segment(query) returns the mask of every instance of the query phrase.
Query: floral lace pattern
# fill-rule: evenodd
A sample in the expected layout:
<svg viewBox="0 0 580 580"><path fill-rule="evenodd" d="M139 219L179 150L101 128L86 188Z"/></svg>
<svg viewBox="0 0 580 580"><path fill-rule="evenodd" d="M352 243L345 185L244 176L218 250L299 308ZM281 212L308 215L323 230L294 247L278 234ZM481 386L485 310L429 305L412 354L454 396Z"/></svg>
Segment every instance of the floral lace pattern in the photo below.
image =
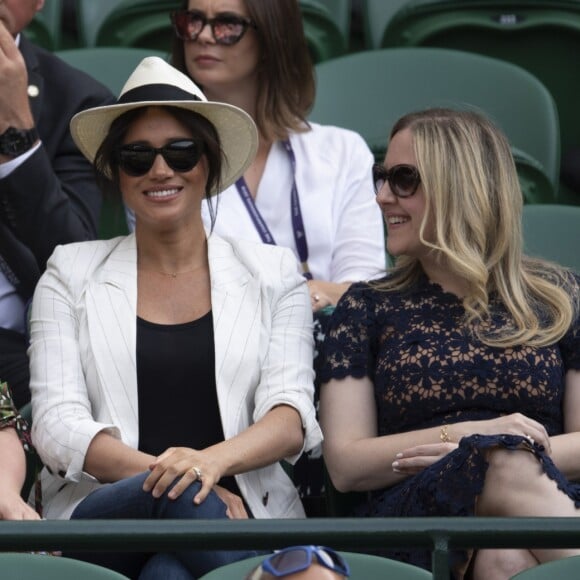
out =
<svg viewBox="0 0 580 580"><path fill-rule="evenodd" d="M378 291L365 284L355 284L343 298L333 315L325 343L325 363L319 372L322 383L334 378L369 376L373 380L378 413L379 435L383 435L440 425L461 420L487 419L514 412L522 412L544 424L551 435L561 433L563 429L561 411L565 371L570 368L580 369L580 320L558 344L540 348L522 346L506 349L492 348L478 341L461 327L464 310L460 299L431 283L425 278L417 288L407 293L389 293ZM500 306L495 304L494 324L503 324L506 317Z"/></svg>
<svg viewBox="0 0 580 580"><path fill-rule="evenodd" d="M20 416L15 408L6 382L0 382L0 429L11 427L15 428L26 452L31 452L31 440L28 425Z"/></svg>
<svg viewBox="0 0 580 580"><path fill-rule="evenodd" d="M580 368L580 319L576 321L559 344L539 348L521 346L505 349L490 347L482 343L462 328L464 310L460 299L423 278L417 287L407 292L381 292L364 283L353 285L336 308L325 339L325 361L320 373L322 383L334 378L368 377L373 381L378 417L379 436L431 427L460 421L489 419L519 411L542 423L552 436L563 432L562 404L565 371ZM580 506L580 486L567 481L539 445L531 445L522 437L505 435L489 436L475 435L462 439L459 448L422 472L388 489L370 493L368 502L358 508L356 516L467 516L475 514L475 499L482 489L487 468L484 450L492 447L527 448L535 454L547 475ZM430 568L430 552L397 550L384 554ZM492 303L493 324L504 325L508 316L499 303ZM461 569L467 557L465 552L452 555Z"/></svg>
<svg viewBox="0 0 580 580"><path fill-rule="evenodd" d="M40 481L38 475L40 471L40 461L37 457L32 444L30 430L28 423L24 420L14 406L13 400L6 382L0 382L0 429L11 427L15 428L27 456L27 469L33 468L35 473L34 492L34 506L37 512L42 515L42 493Z"/></svg>

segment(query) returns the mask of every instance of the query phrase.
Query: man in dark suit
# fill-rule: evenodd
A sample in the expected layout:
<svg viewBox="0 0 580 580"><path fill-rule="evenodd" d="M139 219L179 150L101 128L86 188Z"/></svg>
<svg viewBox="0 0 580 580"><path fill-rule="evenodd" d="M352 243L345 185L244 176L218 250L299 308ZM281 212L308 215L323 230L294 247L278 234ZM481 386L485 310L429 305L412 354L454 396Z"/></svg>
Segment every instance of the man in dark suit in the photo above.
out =
<svg viewBox="0 0 580 580"><path fill-rule="evenodd" d="M0 0L0 379L9 383L15 403L19 407L29 400L26 324L26 308L40 275L56 245L96 238L101 198L94 181L92 167L73 143L68 126L73 115L80 110L114 102L113 96L105 87L87 75L69 66L52 54L30 43L20 33L43 6L45 0Z"/></svg>

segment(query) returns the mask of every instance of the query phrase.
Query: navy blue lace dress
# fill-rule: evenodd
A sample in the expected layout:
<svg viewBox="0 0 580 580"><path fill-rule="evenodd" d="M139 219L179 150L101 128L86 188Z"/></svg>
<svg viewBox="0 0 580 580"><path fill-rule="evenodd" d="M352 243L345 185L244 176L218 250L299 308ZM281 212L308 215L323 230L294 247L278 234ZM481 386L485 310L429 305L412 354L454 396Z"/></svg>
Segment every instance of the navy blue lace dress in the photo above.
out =
<svg viewBox="0 0 580 580"><path fill-rule="evenodd" d="M322 382L351 376L357 378L368 376L374 384L379 436L421 429L468 420L486 420L517 411L542 423L552 436L563 432L562 404L565 372L569 369L580 369L580 320L576 320L566 335L559 343L543 348L523 346L506 349L489 347L476 340L462 328L464 310L460 299L423 277L414 289L404 293L379 291L363 283L353 285L340 301L331 319L326 338L324 364L320 373ZM547 474L580 506L580 486L567 481L538 445L532 445L523 437L506 435L490 436L474 435L462 439L458 448L430 467L392 487L370 493L368 501L352 515L369 516L469 516L474 514L475 500L482 489L486 472L485 449L499 445L509 448L527 448L535 454ZM422 551L392 550L384 554L430 569L430 553ZM494 323L502 324L506 318L500 306L492 303ZM468 554L454 554L454 564L463 569L468 559Z"/></svg>

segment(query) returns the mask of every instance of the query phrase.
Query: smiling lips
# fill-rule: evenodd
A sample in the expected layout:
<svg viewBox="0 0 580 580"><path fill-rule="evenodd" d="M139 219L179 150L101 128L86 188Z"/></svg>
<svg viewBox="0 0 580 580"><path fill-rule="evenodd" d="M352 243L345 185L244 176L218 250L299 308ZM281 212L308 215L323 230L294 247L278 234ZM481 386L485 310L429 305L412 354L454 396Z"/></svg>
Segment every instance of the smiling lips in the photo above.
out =
<svg viewBox="0 0 580 580"><path fill-rule="evenodd" d="M150 190L144 192L147 197L160 199L169 197L178 194L180 190L179 188L170 188L172 189L154 190Z"/></svg>
<svg viewBox="0 0 580 580"><path fill-rule="evenodd" d="M409 221L410 221L408 217L400 216L388 216L387 219L387 223L390 225L397 225L405 223Z"/></svg>

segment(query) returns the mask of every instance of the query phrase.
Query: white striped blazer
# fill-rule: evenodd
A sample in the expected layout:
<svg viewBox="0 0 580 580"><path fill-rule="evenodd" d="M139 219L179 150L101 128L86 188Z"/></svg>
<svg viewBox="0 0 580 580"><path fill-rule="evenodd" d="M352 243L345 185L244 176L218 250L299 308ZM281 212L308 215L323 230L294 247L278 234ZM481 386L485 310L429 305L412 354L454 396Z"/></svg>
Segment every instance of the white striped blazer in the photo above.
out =
<svg viewBox="0 0 580 580"><path fill-rule="evenodd" d="M36 289L32 306L30 355L34 443L46 467L42 473L44 514L48 518L68 518L77 504L100 483L83 471L85 454L93 437L104 429L133 448L138 446L138 414L136 357L137 256L135 235L120 238L57 246ZM287 249L249 242L231 241L213 234L208 238L217 392L225 438L235 436L277 404L289 404L299 411L305 432L305 451L314 448L322 439L313 404L313 358L312 317L308 291L292 253ZM255 517L304 517L304 512L296 490L279 463L236 476L237 483ZM293 463L297 457L286 458Z"/></svg>

